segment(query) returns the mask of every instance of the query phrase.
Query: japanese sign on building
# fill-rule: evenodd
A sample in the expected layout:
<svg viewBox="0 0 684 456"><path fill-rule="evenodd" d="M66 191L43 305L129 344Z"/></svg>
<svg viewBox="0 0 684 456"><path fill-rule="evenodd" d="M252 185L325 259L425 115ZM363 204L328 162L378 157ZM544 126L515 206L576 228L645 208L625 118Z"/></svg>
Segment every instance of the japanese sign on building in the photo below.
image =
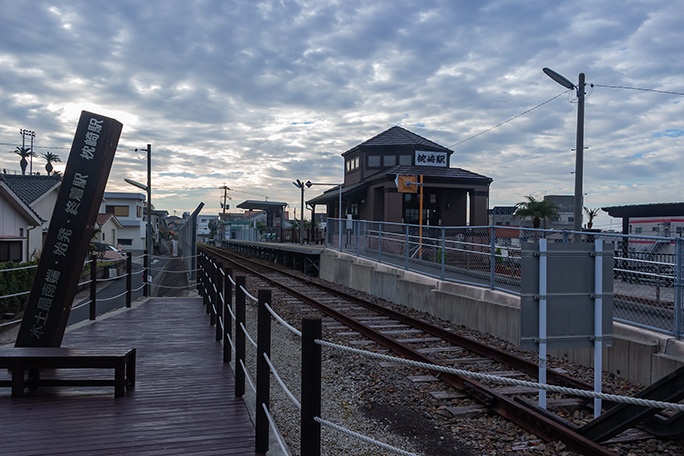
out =
<svg viewBox="0 0 684 456"><path fill-rule="evenodd" d="M425 151L415 151L415 165L418 166L446 167L447 167L447 152Z"/></svg>
<svg viewBox="0 0 684 456"><path fill-rule="evenodd" d="M45 241L26 309L16 341L16 346L25 347L30 346L59 347L61 343L94 227L94 226L123 125L114 119L83 111L80 118Z"/></svg>

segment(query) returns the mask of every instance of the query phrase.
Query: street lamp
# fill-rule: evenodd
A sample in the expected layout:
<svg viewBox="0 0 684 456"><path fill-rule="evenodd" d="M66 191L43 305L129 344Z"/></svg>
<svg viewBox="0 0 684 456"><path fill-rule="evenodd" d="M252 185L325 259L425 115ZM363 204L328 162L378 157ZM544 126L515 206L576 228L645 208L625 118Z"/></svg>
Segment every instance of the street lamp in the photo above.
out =
<svg viewBox="0 0 684 456"><path fill-rule="evenodd" d="M305 184L298 179L297 178L296 182L292 182L294 186L301 189L301 204L300 227L300 244L303 244L303 240L304 210L304 188Z"/></svg>
<svg viewBox="0 0 684 456"><path fill-rule="evenodd" d="M575 89L577 94L578 100L577 128L576 139L576 159L575 182L574 207L574 219L573 230L577 232L581 231L582 213L582 206L583 161L584 139L584 110L585 88L585 73L579 73L579 84L575 85L565 77L554 71L548 68L543 68L543 72L557 83L569 89Z"/></svg>
<svg viewBox="0 0 684 456"><path fill-rule="evenodd" d="M142 190L147 192L147 229L146 242L147 256L145 256L146 263L145 268L147 268L146 278L149 276L149 267L151 263L150 259L152 254L152 227L151 206L152 208L151 199L151 144L147 144L147 185L145 185L130 179L124 178L126 182ZM145 284L146 296L149 296L149 281L146 279ZM135 149L136 153L139 149Z"/></svg>
<svg viewBox="0 0 684 456"><path fill-rule="evenodd" d="M338 230L339 246L339 250L342 251L342 190L343 184L318 183L312 183L309 179L305 185L309 188L314 185L322 185L331 186L338 185L339 189L338 211L339 221Z"/></svg>
<svg viewBox="0 0 684 456"><path fill-rule="evenodd" d="M34 145L34 139L36 135L37 134L33 131L25 129L20 129L20 133L22 136L22 149L25 149L25 139L28 135L31 139L31 145L30 149L31 153L29 156L30 158L30 171L29 175L32 175L32 160L34 153L33 149Z"/></svg>

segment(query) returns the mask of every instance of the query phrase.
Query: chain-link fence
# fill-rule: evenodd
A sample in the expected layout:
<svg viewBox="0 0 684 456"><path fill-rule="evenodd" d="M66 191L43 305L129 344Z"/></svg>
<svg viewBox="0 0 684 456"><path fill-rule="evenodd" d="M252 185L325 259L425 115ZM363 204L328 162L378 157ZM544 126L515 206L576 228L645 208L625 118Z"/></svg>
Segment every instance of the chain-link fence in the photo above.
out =
<svg viewBox="0 0 684 456"><path fill-rule="evenodd" d="M328 219L326 241L328 246L362 257L390 264L445 280L487 287L520 295L521 262L521 244L546 238L548 242L592 242L601 238L614 251L614 316L616 320L679 336L682 331L683 239L679 238L627 235L613 233L564 231L500 226L470 227L435 227L360 220Z"/></svg>

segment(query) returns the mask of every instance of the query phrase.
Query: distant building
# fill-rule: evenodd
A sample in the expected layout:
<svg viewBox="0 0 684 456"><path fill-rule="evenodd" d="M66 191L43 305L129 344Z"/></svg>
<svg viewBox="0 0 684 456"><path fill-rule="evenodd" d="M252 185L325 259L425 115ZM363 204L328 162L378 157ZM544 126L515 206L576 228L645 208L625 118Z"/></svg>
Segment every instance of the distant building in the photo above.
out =
<svg viewBox="0 0 684 456"><path fill-rule="evenodd" d="M97 215L96 223L95 227L100 230L96 237L97 241L115 246L119 245L118 237L118 233L123 227L122 225L114 214L102 213Z"/></svg>
<svg viewBox="0 0 684 456"><path fill-rule="evenodd" d="M61 176L4 174L0 175L0 261L26 261L40 254L56 202L61 182Z"/></svg>
<svg viewBox="0 0 684 456"><path fill-rule="evenodd" d="M644 252L649 255L648 259L654 259L654 255L661 254L675 255L675 243L671 240L659 240L658 237L682 237L684 230L684 202L676 202L674 203L661 203L603 207L603 211L607 212L610 216L622 219L622 233L635 236L629 238L629 245L622 245L622 249L626 249L631 252Z"/></svg>
<svg viewBox="0 0 684 456"><path fill-rule="evenodd" d="M496 226L519 226L520 221L519 217L513 216L517 208L516 206L495 206L489 210L489 224Z"/></svg>
<svg viewBox="0 0 684 456"><path fill-rule="evenodd" d="M546 195L543 200L549 200L556 205L558 212L558 216L547 222L547 229L568 230L572 230L574 227L574 195Z"/></svg>
<svg viewBox="0 0 684 456"><path fill-rule="evenodd" d="M343 153L345 167L344 182L342 188L342 208L339 208L339 185L306 202L311 206L325 205L327 217L345 217L349 214L356 219L418 224L420 219L420 198L418 193L402 193L397 190L397 176L423 176L423 225L466 226L487 225L489 189L492 179L463 169L451 167L451 150L401 127L395 126Z"/></svg>
<svg viewBox="0 0 684 456"><path fill-rule="evenodd" d="M146 197L143 193L105 192L103 200L101 204L100 213L114 214L122 226L118 232L118 244L120 244L123 251L141 251L146 249L145 243L146 237L146 214L144 210Z"/></svg>
<svg viewBox="0 0 684 456"><path fill-rule="evenodd" d="M200 214L197 218L197 236L209 237L211 230L210 225L212 221L218 226L219 219L219 215L204 215Z"/></svg>

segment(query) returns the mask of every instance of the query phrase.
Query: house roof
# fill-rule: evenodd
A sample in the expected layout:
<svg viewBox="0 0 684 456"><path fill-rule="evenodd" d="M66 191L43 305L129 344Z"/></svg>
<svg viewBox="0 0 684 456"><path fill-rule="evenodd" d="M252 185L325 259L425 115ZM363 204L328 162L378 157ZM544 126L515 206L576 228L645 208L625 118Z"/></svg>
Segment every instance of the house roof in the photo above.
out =
<svg viewBox="0 0 684 456"><path fill-rule="evenodd" d="M6 174L0 174L0 180L4 180L17 196L26 204L31 205L43 196L61 184L61 176Z"/></svg>
<svg viewBox="0 0 684 456"><path fill-rule="evenodd" d="M418 149L423 149L427 150L448 152L450 156L454 152L447 148L425 138L410 131L398 126L394 126L383 132L369 139L347 151L342 154L342 157L362 147L393 146L414 146Z"/></svg>
<svg viewBox="0 0 684 456"><path fill-rule="evenodd" d="M0 197L6 200L29 224L39 225L43 222L38 215L28 204L21 200L21 199L5 181L0 178Z"/></svg>
<svg viewBox="0 0 684 456"><path fill-rule="evenodd" d="M114 214L108 213L98 213L97 216L96 223L101 227L111 220L114 224L119 226L119 228L123 226L120 221L116 218Z"/></svg>
<svg viewBox="0 0 684 456"><path fill-rule="evenodd" d="M513 215L517 209L517 206L494 206L493 208L489 209L489 213L492 215Z"/></svg>
<svg viewBox="0 0 684 456"><path fill-rule="evenodd" d="M675 202L671 203L660 203L646 204L630 205L606 207L600 208L607 213L612 217L624 218L635 217L651 217L674 216L680 216L684 215L684 202Z"/></svg>
<svg viewBox="0 0 684 456"><path fill-rule="evenodd" d="M342 185L342 194L347 195L351 194L358 190L362 189L375 182L386 180L394 180L397 175L421 175L425 178L429 178L432 182L461 183L465 182L486 185L490 184L493 179L486 176L475 173L459 168L445 168L425 166L399 165L379 172L368 177L355 184L347 185ZM309 204L325 204L336 201L339 196L339 186L335 186L316 197L306 201Z"/></svg>

